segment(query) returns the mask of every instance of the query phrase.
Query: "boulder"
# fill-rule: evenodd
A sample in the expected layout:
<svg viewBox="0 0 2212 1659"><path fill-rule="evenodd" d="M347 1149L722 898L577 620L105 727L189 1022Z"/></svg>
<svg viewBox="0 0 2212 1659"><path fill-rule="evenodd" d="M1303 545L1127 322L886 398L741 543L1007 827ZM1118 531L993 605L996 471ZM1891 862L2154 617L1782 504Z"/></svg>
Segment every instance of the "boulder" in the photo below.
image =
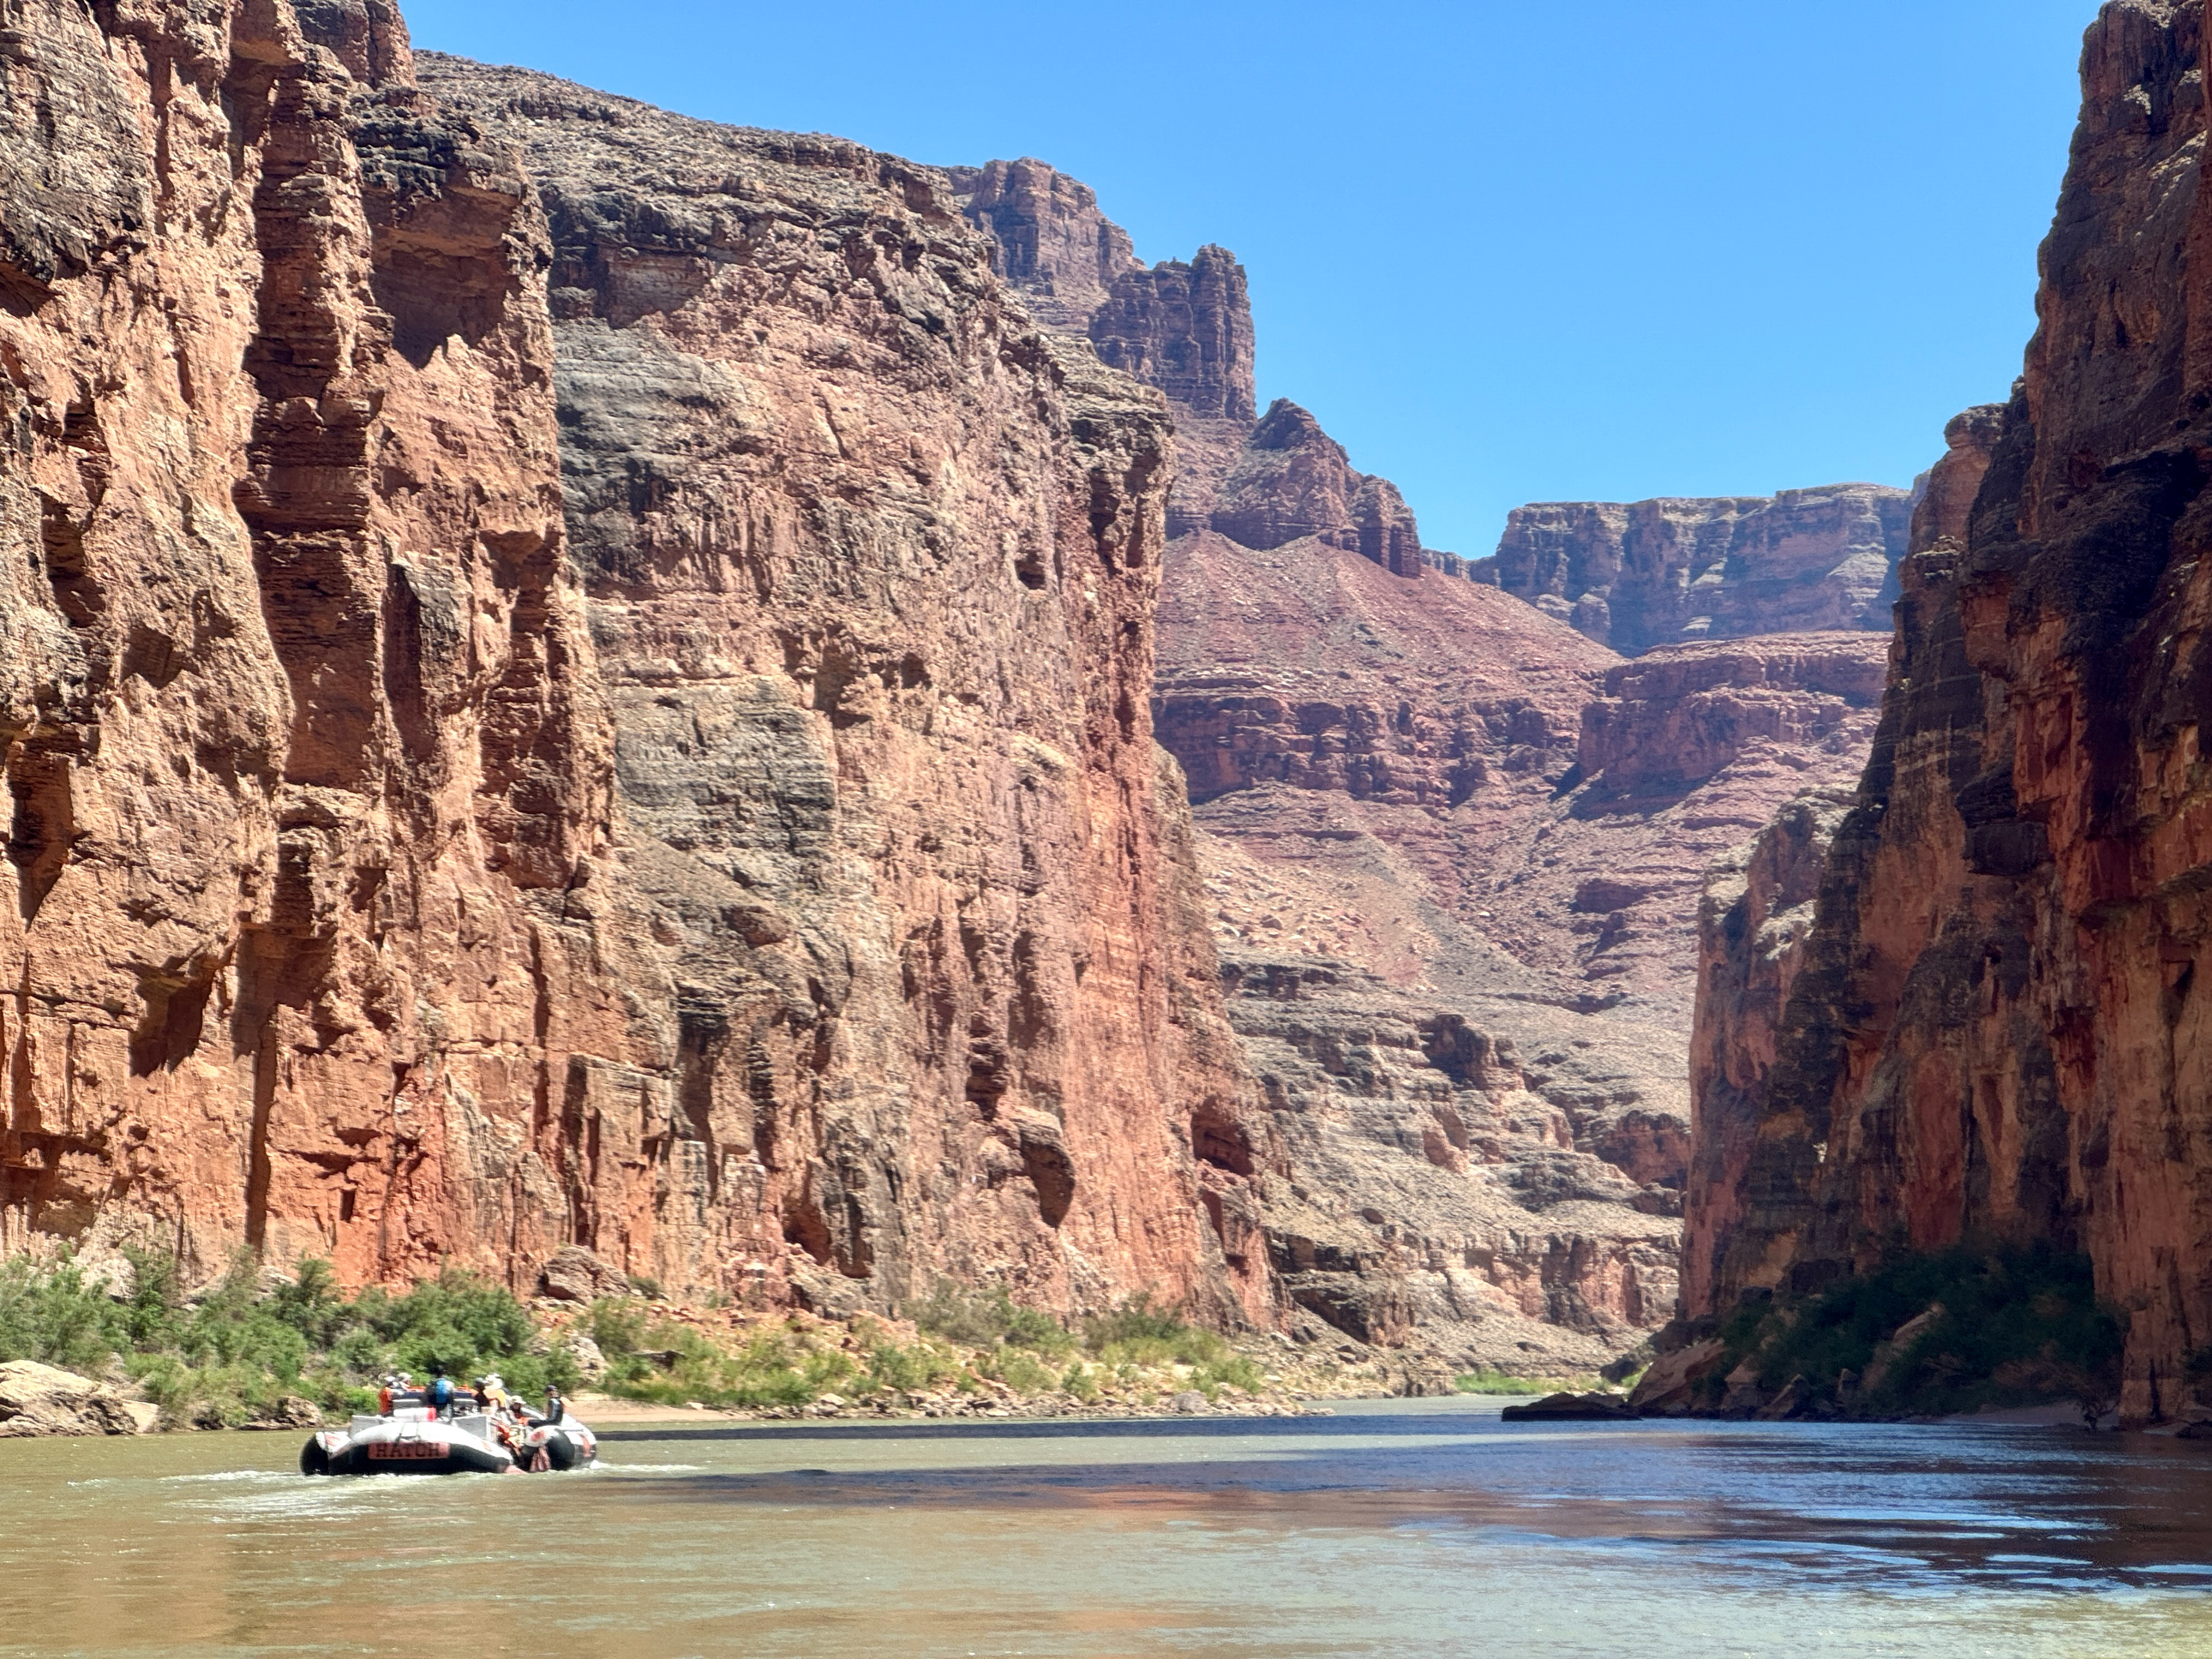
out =
<svg viewBox="0 0 2212 1659"><path fill-rule="evenodd" d="M1506 1421L1604 1421L1634 1420L1638 1415L1622 1397L1602 1393L1578 1395L1562 1391L1528 1403L1505 1407L1500 1416Z"/></svg>
<svg viewBox="0 0 2212 1659"><path fill-rule="evenodd" d="M1793 1377L1772 1400L1756 1411L1755 1415L1761 1420L1783 1421L1803 1415L1813 1404L1815 1392L1808 1378L1802 1374Z"/></svg>
<svg viewBox="0 0 2212 1659"><path fill-rule="evenodd" d="M1404 1398L1436 1398L1450 1397L1458 1392L1455 1376L1450 1369L1437 1362L1416 1362L1408 1364L1404 1370L1389 1380L1389 1387L1391 1396Z"/></svg>
<svg viewBox="0 0 2212 1659"><path fill-rule="evenodd" d="M1688 1414L1695 1404L1694 1389L1723 1359L1726 1347L1718 1339L1711 1339L1679 1348L1656 1359L1631 1395L1629 1404L1641 1414L1650 1416L1680 1416Z"/></svg>
<svg viewBox="0 0 2212 1659"><path fill-rule="evenodd" d="M570 1332L562 1341L561 1346L568 1351L575 1366L578 1376L586 1383L594 1383L604 1378L609 1368L602 1350L592 1338L580 1332Z"/></svg>
<svg viewBox="0 0 2212 1659"><path fill-rule="evenodd" d="M1210 1408L1205 1395L1200 1391L1192 1389L1176 1393L1171 1402L1171 1409L1178 1415L1205 1415Z"/></svg>
<svg viewBox="0 0 2212 1659"><path fill-rule="evenodd" d="M128 1403L111 1387L33 1360L0 1364L0 1437L78 1437L136 1434L139 1425Z"/></svg>
<svg viewBox="0 0 2212 1659"><path fill-rule="evenodd" d="M1896 1364L1922 1335L1945 1315L1945 1309L1938 1303L1899 1328L1887 1340L1876 1346L1858 1387L1870 1395L1881 1387Z"/></svg>
<svg viewBox="0 0 2212 1659"><path fill-rule="evenodd" d="M1761 1410L1768 1403L1759 1381L1760 1370L1754 1356L1747 1358L1727 1375L1720 1409L1723 1415L1735 1417L1753 1415Z"/></svg>
<svg viewBox="0 0 2212 1659"><path fill-rule="evenodd" d="M323 1426L323 1413L314 1402L296 1395L285 1395L258 1412L246 1427L260 1430L319 1429Z"/></svg>
<svg viewBox="0 0 2212 1659"><path fill-rule="evenodd" d="M627 1296L633 1292L628 1276L599 1259L587 1249L572 1244L556 1252L540 1269L539 1295L557 1301L586 1304L603 1297Z"/></svg>

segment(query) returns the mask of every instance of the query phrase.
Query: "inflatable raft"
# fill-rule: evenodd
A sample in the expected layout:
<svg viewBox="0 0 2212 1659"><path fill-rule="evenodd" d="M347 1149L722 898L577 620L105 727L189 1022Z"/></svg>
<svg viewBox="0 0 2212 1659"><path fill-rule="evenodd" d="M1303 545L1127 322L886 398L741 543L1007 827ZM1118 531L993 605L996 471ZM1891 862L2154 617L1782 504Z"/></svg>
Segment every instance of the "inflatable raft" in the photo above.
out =
<svg viewBox="0 0 2212 1659"><path fill-rule="evenodd" d="M425 1407L397 1406L389 1415L355 1415L346 1428L318 1432L303 1447L299 1467L307 1475L493 1474L562 1471L585 1467L596 1461L596 1441L588 1427L564 1413L557 1420L464 1407L447 1416Z"/></svg>

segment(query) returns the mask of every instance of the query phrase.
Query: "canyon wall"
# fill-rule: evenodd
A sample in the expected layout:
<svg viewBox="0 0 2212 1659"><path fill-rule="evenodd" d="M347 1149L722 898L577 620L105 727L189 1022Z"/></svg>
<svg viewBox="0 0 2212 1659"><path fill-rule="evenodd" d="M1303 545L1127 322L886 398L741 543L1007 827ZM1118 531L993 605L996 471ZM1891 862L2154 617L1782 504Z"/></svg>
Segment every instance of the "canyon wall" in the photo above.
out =
<svg viewBox="0 0 2212 1659"><path fill-rule="evenodd" d="M570 1243L676 1286L833 1308L888 1305L941 1273L1006 1283L1026 1301L1071 1309L1150 1289L1225 1320L1273 1316L1250 1193L1272 1157L1222 1006L1176 776L1152 743L1148 696L1171 451L1164 400L1034 326L939 174L834 140L717 129L537 76L414 56L383 1L101 9L29 0L1 43L10 93L0 132L1 585L0 738L13 809L0 927L0 1036L10 1080L0 1146L0 1249L170 1244L201 1274L246 1244L282 1261L325 1254L356 1284L465 1263L528 1288L543 1258Z"/></svg>
<svg viewBox="0 0 2212 1659"><path fill-rule="evenodd" d="M1887 629L1912 512L1913 492L1866 483L1785 491L1773 498L1660 499L1632 503L1578 502L1533 504L1513 510L1495 554L1472 565L1474 579L1496 585L1626 655L1684 641L1795 631Z"/></svg>
<svg viewBox="0 0 2212 1659"><path fill-rule="evenodd" d="M1716 1115L1723 1201L1694 1224L1713 1269L1688 1279L1692 1316L1726 1313L1747 1291L1806 1291L1899 1244L1924 1250L1981 1238L2079 1248L2094 1261L2098 1291L2128 1318L2122 1415L2136 1423L2206 1410L2212 1325L2212 1122L2205 1106L2212 997L2196 980L2212 928L2205 893L2209 799L2198 745L2212 670L2212 575L2204 561L2212 393L2212 201L2203 191L2203 7L2194 0L2112 0L2087 33L2082 118L2042 270L2039 329L2011 404L1964 419L1917 517L1904 579L1893 672L1870 765L1825 863L1812 921L1753 1099ZM1719 1046L1723 976L1709 974L1707 1034Z"/></svg>
<svg viewBox="0 0 2212 1659"><path fill-rule="evenodd" d="M147 7L116 13L40 0L10 28L0 389L10 441L0 473L6 659L0 715L13 817L0 925L0 1033L11 1083L0 1145L0 1249L139 1237L211 1269L240 1244L335 1255L353 1278L417 1271L451 1252L491 1262L559 1235L568 1148L530 1144L572 1054L628 1050L621 976L564 902L608 845L609 734L580 605L565 576L543 223L510 156L473 144L412 94L404 33L386 10Z"/></svg>
<svg viewBox="0 0 2212 1659"><path fill-rule="evenodd" d="M1310 412L1285 399L1253 418L1250 324L1242 272L1216 248L1185 264L1139 265L1085 186L1028 161L954 172L966 213L1002 239L997 264L1061 333L1079 336L1168 395L1178 453L1163 599L1156 727L1188 775L1231 1021L1260 1080L1283 1173L1253 1182L1258 1224L1297 1336L1400 1347L1413 1362L1549 1373L1599 1368L1672 1316L1690 1137L1686 1071L1699 884L1705 868L1801 789L1844 784L1862 766L1882 686L1887 640L1869 631L1792 633L1727 643L1676 642L1633 664L1490 583L1470 562L1423 548L1414 515L1389 481L1360 472ZM1700 575L1753 549L1769 590L1814 571L1831 588L1864 576L1854 559L1872 524L1878 589L1893 562L1882 538L1900 493L1849 489L1706 514ZM1863 621L1831 596L1784 605L1770 593L1724 632ZM1654 561L1652 585L1688 584L1673 553Z"/></svg>
<svg viewBox="0 0 2212 1659"><path fill-rule="evenodd" d="M1311 535L1260 550L1207 532L1171 544L1162 609L1158 731L1190 776L1232 1021L1259 1076L1288 1168L1261 1206L1276 1266L1293 1308L1339 1331L1470 1364L1545 1374L1596 1368L1672 1317L1690 1129L1686 1069L1698 884L1704 870L1799 791L1856 778L1871 735L1887 643L1868 634L1794 635L1679 648L1628 663L1496 589L1463 581L1407 581L1354 550Z"/></svg>

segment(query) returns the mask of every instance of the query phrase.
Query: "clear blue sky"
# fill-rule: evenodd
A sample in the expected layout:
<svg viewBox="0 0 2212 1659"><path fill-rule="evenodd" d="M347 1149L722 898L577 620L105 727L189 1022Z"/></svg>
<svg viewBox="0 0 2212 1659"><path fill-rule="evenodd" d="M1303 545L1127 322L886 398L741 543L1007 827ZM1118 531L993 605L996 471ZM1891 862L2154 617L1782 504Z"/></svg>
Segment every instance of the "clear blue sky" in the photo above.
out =
<svg viewBox="0 0 2212 1659"><path fill-rule="evenodd" d="M2078 46L2095 0L1462 0L1462 3L969 3L706 4L672 0L403 0L418 45L544 70L689 113L754 125L832 132L933 164L1034 154L1091 183L1148 260L1186 256L1206 240L1233 248L1251 273L1261 393L1308 404L1363 467L1400 483L1432 546L1486 553L1509 507L1525 501L1746 493L1855 478L1905 483L1940 453L1942 425L1958 408L2007 396L2032 327L2036 246L2049 225L2077 101Z"/></svg>

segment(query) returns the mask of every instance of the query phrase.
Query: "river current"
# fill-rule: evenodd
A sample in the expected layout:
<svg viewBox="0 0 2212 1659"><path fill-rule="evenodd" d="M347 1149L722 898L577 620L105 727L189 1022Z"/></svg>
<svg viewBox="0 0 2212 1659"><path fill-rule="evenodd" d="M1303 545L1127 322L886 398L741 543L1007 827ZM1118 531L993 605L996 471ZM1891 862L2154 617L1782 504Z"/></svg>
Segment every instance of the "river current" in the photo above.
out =
<svg viewBox="0 0 2212 1659"><path fill-rule="evenodd" d="M1495 1400L1346 1403L1328 1419L640 1425L607 1430L601 1469L568 1476L307 1480L294 1472L300 1436L240 1434L0 1444L0 1656L349 1655L928 1659L941 1656L1503 1656L1715 1659L1721 1656L2034 1659L2212 1655L2212 1444L2040 1428L1767 1425L1505 1425Z"/></svg>

